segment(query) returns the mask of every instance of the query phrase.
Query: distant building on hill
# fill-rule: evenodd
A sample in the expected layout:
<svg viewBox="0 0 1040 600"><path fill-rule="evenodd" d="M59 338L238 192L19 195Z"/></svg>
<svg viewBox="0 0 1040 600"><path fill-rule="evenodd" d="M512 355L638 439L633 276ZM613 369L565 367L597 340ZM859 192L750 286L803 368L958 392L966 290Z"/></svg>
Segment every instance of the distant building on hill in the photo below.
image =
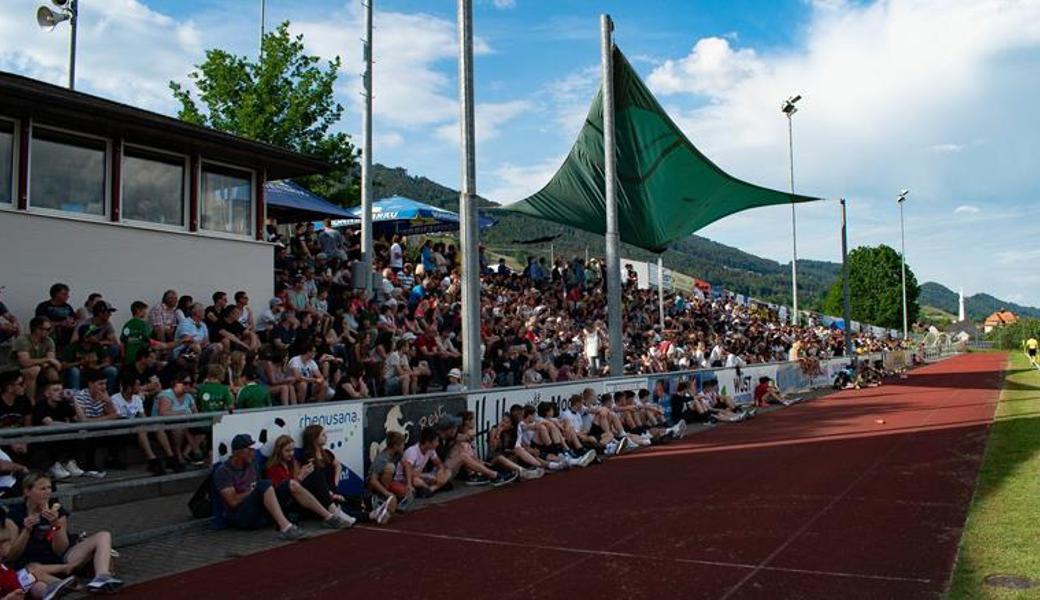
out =
<svg viewBox="0 0 1040 600"><path fill-rule="evenodd" d="M953 323L945 327L943 330L953 338L959 341L969 341L978 338L980 333L975 323L965 320Z"/></svg>
<svg viewBox="0 0 1040 600"><path fill-rule="evenodd" d="M988 333L996 328L1012 324L1017 322L1018 318L1015 314L1005 309L1001 309L993 313L985 319L983 327L984 333Z"/></svg>

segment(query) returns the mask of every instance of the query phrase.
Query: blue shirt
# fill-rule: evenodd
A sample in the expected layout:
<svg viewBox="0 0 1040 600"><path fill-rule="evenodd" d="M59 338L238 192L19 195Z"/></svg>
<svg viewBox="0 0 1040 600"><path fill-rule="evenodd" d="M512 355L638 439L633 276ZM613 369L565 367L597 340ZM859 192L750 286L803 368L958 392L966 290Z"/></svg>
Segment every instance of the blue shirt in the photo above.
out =
<svg viewBox="0 0 1040 600"><path fill-rule="evenodd" d="M414 286L411 290L409 297L409 305L412 307L416 306L419 302L425 295L425 287L420 283Z"/></svg>
<svg viewBox="0 0 1040 600"><path fill-rule="evenodd" d="M435 264L433 259L432 248L423 245L421 252L421 260L425 273L430 274L435 268Z"/></svg>
<svg viewBox="0 0 1040 600"><path fill-rule="evenodd" d="M170 401L170 412L174 415L189 415L194 413L194 397L189 393L184 393L182 398L178 399L172 389L167 389L160 392L153 405L151 416L160 416L159 409L161 399L165 398Z"/></svg>
<svg viewBox="0 0 1040 600"><path fill-rule="evenodd" d="M205 340L209 339L208 329L204 321L197 324L191 318L181 321L178 325L175 334L175 339L179 341L186 336L190 336L193 342L201 343Z"/></svg>

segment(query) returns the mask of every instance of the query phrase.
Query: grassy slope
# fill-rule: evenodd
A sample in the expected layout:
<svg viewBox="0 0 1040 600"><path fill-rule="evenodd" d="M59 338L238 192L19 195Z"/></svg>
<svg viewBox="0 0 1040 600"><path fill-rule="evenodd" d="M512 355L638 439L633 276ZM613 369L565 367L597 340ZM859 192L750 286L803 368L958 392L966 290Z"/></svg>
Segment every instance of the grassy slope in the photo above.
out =
<svg viewBox="0 0 1040 600"><path fill-rule="evenodd" d="M1028 576L1040 582L1040 459L1040 372L1031 368L1026 357L1020 352L1014 352L1011 357L973 504L970 511L949 596L953 600L976 598L1040 598L1040 587L1017 591L983 587L983 579L990 574L1010 574Z"/></svg>

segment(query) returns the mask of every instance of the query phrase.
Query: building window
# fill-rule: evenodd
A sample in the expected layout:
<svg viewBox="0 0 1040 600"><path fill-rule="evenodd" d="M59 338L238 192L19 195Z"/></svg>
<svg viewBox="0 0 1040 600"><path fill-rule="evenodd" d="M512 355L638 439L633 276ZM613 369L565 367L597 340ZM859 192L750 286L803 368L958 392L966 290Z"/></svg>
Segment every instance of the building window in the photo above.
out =
<svg viewBox="0 0 1040 600"><path fill-rule="evenodd" d="M201 228L205 230L242 235L252 235L252 174L246 171L208 164L204 164L202 170L200 208Z"/></svg>
<svg viewBox="0 0 1040 600"><path fill-rule="evenodd" d="M183 226L185 222L185 158L153 152L137 148L125 147L122 174L122 217L125 219L174 226Z"/></svg>
<svg viewBox="0 0 1040 600"><path fill-rule="evenodd" d="M15 148L14 124L10 121L0 120L0 204L11 204L13 196L13 180Z"/></svg>
<svg viewBox="0 0 1040 600"><path fill-rule="evenodd" d="M49 209L75 213L103 216L105 212L107 143L103 140L93 139L34 127L31 149L30 182L30 203L32 207Z"/></svg>

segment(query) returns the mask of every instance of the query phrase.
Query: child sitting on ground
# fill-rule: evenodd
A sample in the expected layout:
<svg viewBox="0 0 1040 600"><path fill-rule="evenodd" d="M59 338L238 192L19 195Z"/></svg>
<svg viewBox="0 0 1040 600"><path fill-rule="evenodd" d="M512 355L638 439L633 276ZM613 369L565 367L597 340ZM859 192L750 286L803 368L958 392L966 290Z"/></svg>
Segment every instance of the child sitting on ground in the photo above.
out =
<svg viewBox="0 0 1040 600"><path fill-rule="evenodd" d="M10 528L0 527L0 600L17 600L26 597L49 600L57 598L72 587L76 581L76 577L72 576L61 579L47 573L45 569L36 563L32 563L23 568L16 571L10 569L3 563L6 559L15 536L14 532ZM6 521L6 513L0 508L0 522Z"/></svg>

